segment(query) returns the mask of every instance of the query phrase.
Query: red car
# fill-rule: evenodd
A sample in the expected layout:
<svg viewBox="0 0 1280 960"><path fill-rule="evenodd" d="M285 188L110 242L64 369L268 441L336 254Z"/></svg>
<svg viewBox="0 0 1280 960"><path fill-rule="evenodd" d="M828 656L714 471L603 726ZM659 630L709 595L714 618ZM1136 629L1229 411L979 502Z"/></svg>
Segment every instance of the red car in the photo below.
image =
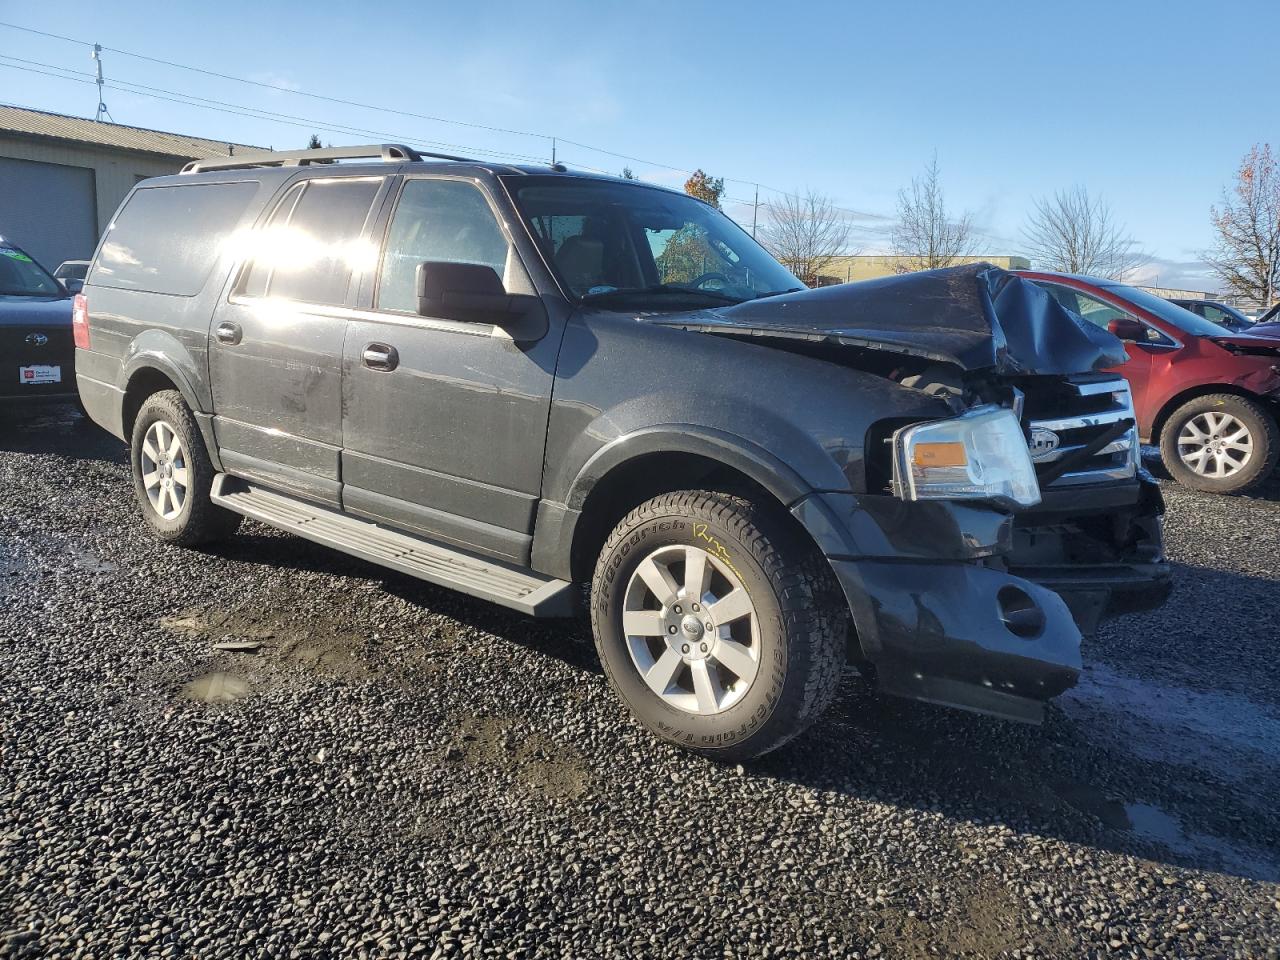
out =
<svg viewBox="0 0 1280 960"><path fill-rule="evenodd" d="M1165 466L1176 480L1197 490L1240 494L1263 483L1275 468L1280 451L1277 415L1280 411L1280 330L1235 333L1146 291L1113 281L1065 274L1019 271L1021 275L1037 283L1068 309L1125 340L1130 360L1116 370L1130 383L1141 440L1158 444Z"/></svg>

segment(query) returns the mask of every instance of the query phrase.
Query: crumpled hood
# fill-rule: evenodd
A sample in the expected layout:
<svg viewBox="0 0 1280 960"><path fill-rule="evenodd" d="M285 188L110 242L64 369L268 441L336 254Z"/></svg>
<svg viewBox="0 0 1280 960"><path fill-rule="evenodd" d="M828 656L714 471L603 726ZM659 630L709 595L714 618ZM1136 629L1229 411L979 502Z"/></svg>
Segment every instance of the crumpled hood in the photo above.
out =
<svg viewBox="0 0 1280 960"><path fill-rule="evenodd" d="M819 288L704 311L646 316L648 322L725 335L775 337L835 343L951 363L967 371L990 369L1005 375L1066 375L1092 372L1122 364L1128 359L1121 340L1070 312L1034 283L985 262Z"/></svg>
<svg viewBox="0 0 1280 960"><path fill-rule="evenodd" d="M0 327L25 326L46 326L71 325L73 301L69 298L48 299L36 298L0 296Z"/></svg>

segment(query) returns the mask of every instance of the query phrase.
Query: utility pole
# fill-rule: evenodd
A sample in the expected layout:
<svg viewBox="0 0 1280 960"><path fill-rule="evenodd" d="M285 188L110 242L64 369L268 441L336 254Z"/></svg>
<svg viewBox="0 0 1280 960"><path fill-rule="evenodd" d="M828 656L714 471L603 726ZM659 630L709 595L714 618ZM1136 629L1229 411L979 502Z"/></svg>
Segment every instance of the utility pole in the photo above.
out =
<svg viewBox="0 0 1280 960"><path fill-rule="evenodd" d="M755 186L755 194L753 206L753 216L752 229L751 233L753 240L756 239L759 201L759 187L757 183Z"/></svg>
<svg viewBox="0 0 1280 960"><path fill-rule="evenodd" d="M111 120L109 111L104 101L103 92L104 82L102 62L102 46L95 42L91 56L96 61L96 82L98 90L98 102L95 117L95 122L101 122L104 115Z"/></svg>
<svg viewBox="0 0 1280 960"><path fill-rule="evenodd" d="M557 162L556 155L556 137L551 137L551 166L555 167Z"/></svg>

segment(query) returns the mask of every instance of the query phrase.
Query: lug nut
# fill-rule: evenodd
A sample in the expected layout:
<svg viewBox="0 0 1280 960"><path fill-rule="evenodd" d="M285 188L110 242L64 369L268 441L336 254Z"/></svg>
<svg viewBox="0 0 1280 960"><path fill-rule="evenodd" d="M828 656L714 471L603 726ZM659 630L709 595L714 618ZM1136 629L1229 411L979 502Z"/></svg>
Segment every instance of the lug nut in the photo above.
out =
<svg viewBox="0 0 1280 960"><path fill-rule="evenodd" d="M700 611L700 607L698 603L693 603L691 606L692 611L696 613Z"/></svg>
<svg viewBox="0 0 1280 960"><path fill-rule="evenodd" d="M668 627L668 632L673 635L677 632L677 628L674 624Z"/></svg>
<svg viewBox="0 0 1280 960"><path fill-rule="evenodd" d="M709 619L705 624L705 628L707 631L711 631L714 629L713 624Z"/></svg>
<svg viewBox="0 0 1280 960"><path fill-rule="evenodd" d="M682 653L687 655L690 651L690 647L687 643L682 645Z"/></svg>
<svg viewBox="0 0 1280 960"><path fill-rule="evenodd" d="M708 647L706 643L701 643L700 645L700 649L703 653L707 652Z"/></svg>
<svg viewBox="0 0 1280 960"><path fill-rule="evenodd" d="M673 609L675 614L682 614L682 609L678 603Z"/></svg>

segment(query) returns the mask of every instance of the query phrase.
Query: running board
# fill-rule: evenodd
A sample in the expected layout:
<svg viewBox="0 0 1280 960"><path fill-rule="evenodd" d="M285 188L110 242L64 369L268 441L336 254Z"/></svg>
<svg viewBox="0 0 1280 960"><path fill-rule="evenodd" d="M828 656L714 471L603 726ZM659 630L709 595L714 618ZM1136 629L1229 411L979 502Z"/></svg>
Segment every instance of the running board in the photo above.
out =
<svg viewBox="0 0 1280 960"><path fill-rule="evenodd" d="M531 571L391 530L320 505L263 488L226 474L217 474L212 485L211 500L219 506L312 541L423 580L507 607L535 617L569 616L573 613L575 590L567 581L544 578Z"/></svg>

